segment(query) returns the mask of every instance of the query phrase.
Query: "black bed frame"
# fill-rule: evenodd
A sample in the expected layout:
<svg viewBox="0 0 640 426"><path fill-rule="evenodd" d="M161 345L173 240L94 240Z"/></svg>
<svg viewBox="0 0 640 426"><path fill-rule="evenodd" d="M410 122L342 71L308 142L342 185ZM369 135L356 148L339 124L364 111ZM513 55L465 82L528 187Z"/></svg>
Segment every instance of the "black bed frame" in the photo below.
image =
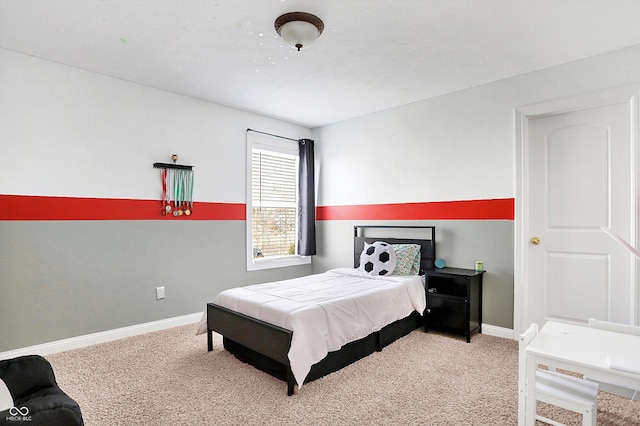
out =
<svg viewBox="0 0 640 426"><path fill-rule="evenodd" d="M286 382L287 386L287 395L293 395L295 380L289 364L288 354L292 339L293 331L280 327L228 309L213 303L207 303L207 330L208 352L213 350L213 331L222 335L224 348L241 360ZM306 383L338 370L383 348L421 326L422 322L421 314L414 312L408 316L388 325L382 329L356 341L346 344L339 350L331 352L322 360L313 365L305 380ZM436 257L435 248L435 226L354 226L354 267L358 267L361 253L365 242L370 243L380 240L393 244L421 244L421 271L433 268ZM374 228L404 230L416 229L430 234L430 238L420 239L406 238L364 237L365 230Z"/></svg>

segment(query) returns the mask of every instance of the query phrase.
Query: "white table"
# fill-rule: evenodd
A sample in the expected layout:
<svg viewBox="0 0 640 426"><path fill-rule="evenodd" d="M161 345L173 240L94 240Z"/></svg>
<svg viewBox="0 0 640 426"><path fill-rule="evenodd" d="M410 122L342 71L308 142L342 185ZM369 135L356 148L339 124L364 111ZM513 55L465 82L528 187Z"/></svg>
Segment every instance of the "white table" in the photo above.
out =
<svg viewBox="0 0 640 426"><path fill-rule="evenodd" d="M593 378L617 384L632 389L640 389L640 373L618 370L609 368L608 357L613 357L631 360L640 360L640 336L626 334L564 323L549 321L543 327L527 347L527 375L529 382L526 388L525 425L535 425L535 370L539 364L546 365L553 368L559 368L587 375Z"/></svg>

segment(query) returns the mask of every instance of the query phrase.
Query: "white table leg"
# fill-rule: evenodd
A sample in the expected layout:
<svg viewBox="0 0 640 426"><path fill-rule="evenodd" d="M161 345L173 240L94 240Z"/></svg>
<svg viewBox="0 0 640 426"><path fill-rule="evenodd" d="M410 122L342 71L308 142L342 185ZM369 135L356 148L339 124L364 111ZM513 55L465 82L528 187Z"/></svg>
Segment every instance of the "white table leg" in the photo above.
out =
<svg viewBox="0 0 640 426"><path fill-rule="evenodd" d="M531 426L535 425L536 409L535 388L535 384L537 363L535 356L529 355L527 357L526 373L525 408L525 426Z"/></svg>

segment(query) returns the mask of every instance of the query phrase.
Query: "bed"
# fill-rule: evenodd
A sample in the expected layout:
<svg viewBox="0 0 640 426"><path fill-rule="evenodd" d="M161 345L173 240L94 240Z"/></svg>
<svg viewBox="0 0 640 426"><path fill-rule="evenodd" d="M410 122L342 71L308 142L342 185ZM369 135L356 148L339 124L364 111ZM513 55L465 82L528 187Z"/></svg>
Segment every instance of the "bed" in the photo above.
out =
<svg viewBox="0 0 640 426"><path fill-rule="evenodd" d="M353 268L339 268L305 277L226 290L220 293L206 308L200 327L201 333L206 328L209 352L213 349L213 332L222 335L224 348L239 359L286 382L288 396L293 395L295 383L299 386L338 370L383 348L421 325L426 302L422 270L433 269L435 257L435 226L410 226L398 227L376 226L354 226ZM388 263L372 267L363 250L372 251L374 246L388 252L419 246L419 252L409 275L405 264L402 275L390 275L384 269ZM369 233L379 234L383 228L389 233L418 233L427 237L417 238L365 236ZM339 294L333 291L346 291L350 296ZM401 259L398 251L398 270ZM386 303L386 309L378 308Z"/></svg>

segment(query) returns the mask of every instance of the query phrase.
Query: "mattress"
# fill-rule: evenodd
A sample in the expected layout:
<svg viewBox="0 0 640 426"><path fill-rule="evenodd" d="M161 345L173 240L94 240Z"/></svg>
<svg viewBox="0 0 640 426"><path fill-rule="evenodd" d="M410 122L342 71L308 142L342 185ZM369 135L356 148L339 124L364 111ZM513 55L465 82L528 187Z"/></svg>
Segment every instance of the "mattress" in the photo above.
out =
<svg viewBox="0 0 640 426"><path fill-rule="evenodd" d="M362 338L397 320L404 318L414 311L422 314L426 306L426 301L423 280L419 275L403 276L373 276L353 268L338 268L322 273L299 278L235 288L223 291L212 301L216 304L292 331L293 335L288 357L293 374L298 386L302 385L313 364L323 359L329 352L338 350L345 344ZM197 333L207 332L206 314L205 310Z"/></svg>

